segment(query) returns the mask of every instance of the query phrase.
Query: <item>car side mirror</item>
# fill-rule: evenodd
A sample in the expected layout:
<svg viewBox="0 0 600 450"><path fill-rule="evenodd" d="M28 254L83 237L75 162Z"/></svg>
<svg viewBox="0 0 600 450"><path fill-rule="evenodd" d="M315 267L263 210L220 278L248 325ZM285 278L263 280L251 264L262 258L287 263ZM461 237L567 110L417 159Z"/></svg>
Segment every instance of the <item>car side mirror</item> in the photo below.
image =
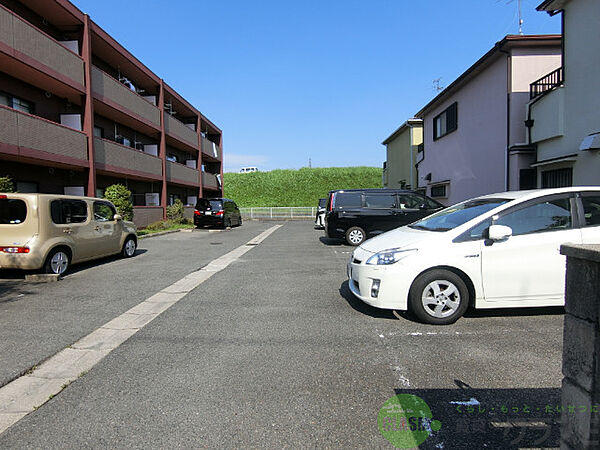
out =
<svg viewBox="0 0 600 450"><path fill-rule="evenodd" d="M113 217L113 219L117 221L120 221L124 218L119 214L115 214Z"/></svg>
<svg viewBox="0 0 600 450"><path fill-rule="evenodd" d="M513 231L510 227L503 225L491 225L488 230L488 238L493 241L500 241L508 239L512 235Z"/></svg>

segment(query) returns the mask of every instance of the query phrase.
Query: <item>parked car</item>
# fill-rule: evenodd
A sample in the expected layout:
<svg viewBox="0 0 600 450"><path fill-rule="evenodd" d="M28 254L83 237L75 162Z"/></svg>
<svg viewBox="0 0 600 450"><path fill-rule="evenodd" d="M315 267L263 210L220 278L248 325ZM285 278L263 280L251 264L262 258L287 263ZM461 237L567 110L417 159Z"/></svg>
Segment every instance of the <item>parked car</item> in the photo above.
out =
<svg viewBox="0 0 600 450"><path fill-rule="evenodd" d="M475 198L447 208L422 220L386 233L365 242L353 252L347 267L350 289L354 295L366 303L378 308L410 311L421 321L432 324L449 324L461 317L470 304L476 308L489 308L551 306L564 305L565 257L558 252L560 245L566 243L585 244L600 243L600 187L573 187L568 188L505 192Z"/></svg>
<svg viewBox="0 0 600 450"><path fill-rule="evenodd" d="M238 226L242 225L242 218L239 208L233 200L224 198L199 198L194 211L194 224L198 227L209 226L226 227L230 227L234 225Z"/></svg>
<svg viewBox="0 0 600 450"><path fill-rule="evenodd" d="M325 215L327 203L327 198L320 198L319 201L316 214L314 228L317 229L324 229L325 225Z"/></svg>
<svg viewBox="0 0 600 450"><path fill-rule="evenodd" d="M415 192L406 190L384 189L355 189L351 190L340 190L330 191L325 218L325 231L328 238L344 239L349 245L355 246L359 245L367 238L413 222L442 209L443 205L430 198Z"/></svg>
<svg viewBox="0 0 600 450"><path fill-rule="evenodd" d="M37 270L42 268L47 273L63 275L72 264L120 253L124 257L132 257L135 253L137 245L136 227L132 222L124 221L111 202L98 198L44 194L29 194L8 193L0 195L0 269L14 269Z"/></svg>

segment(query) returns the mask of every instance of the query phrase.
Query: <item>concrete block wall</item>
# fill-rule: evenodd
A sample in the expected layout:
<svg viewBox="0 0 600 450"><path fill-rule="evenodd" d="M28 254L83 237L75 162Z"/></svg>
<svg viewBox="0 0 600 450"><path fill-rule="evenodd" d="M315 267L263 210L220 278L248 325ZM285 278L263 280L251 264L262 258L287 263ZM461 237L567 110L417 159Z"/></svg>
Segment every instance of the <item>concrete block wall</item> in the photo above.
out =
<svg viewBox="0 0 600 450"><path fill-rule="evenodd" d="M567 256L566 290L563 353L562 413L561 422L561 449L600 449L600 245L563 245L560 252Z"/></svg>

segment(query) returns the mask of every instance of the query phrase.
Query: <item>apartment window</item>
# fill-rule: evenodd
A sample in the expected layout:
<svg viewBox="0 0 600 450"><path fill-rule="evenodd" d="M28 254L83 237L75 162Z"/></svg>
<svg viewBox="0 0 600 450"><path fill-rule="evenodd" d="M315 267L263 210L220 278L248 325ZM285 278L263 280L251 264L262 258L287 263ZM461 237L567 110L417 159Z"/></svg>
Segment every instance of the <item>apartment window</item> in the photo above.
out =
<svg viewBox="0 0 600 450"><path fill-rule="evenodd" d="M451 105L444 111L433 119L433 139L436 140L456 130L457 128L457 104L456 102Z"/></svg>
<svg viewBox="0 0 600 450"><path fill-rule="evenodd" d="M542 188L550 188L569 187L573 185L572 178L572 168L564 168L560 169L545 171L542 172Z"/></svg>
<svg viewBox="0 0 600 450"><path fill-rule="evenodd" d="M443 184L441 185L436 185L431 187L430 197L434 198L438 197L439 198L443 198L447 197L447 185Z"/></svg>
<svg viewBox="0 0 600 450"><path fill-rule="evenodd" d="M104 129L98 126L94 126L93 129L93 133L94 137L103 138L104 136Z"/></svg>
<svg viewBox="0 0 600 450"><path fill-rule="evenodd" d="M4 92L0 92L0 104L26 113L33 114L34 110L34 104L28 101Z"/></svg>

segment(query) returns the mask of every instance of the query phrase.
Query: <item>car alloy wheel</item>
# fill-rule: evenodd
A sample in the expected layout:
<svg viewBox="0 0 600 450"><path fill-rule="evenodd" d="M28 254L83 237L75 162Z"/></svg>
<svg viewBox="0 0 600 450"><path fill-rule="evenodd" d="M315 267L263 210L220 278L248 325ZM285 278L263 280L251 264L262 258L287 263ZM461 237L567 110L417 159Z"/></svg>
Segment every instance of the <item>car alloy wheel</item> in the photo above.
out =
<svg viewBox="0 0 600 450"><path fill-rule="evenodd" d="M46 273L61 275L65 273L68 270L70 262L70 258L68 254L64 251L59 249L52 252L49 256L46 265Z"/></svg>
<svg viewBox="0 0 600 450"><path fill-rule="evenodd" d="M346 241L349 245L356 246L360 245L365 239L365 233L363 229L359 227L353 227L348 229L346 233Z"/></svg>
<svg viewBox="0 0 600 450"><path fill-rule="evenodd" d="M132 257L135 253L137 246L135 240L132 238L128 238L125 243L123 249L123 256L127 258Z"/></svg>
<svg viewBox="0 0 600 450"><path fill-rule="evenodd" d="M469 302L469 293L465 281L458 275L451 271L443 269L435 269L424 273L415 280L409 292L409 310L422 322L441 325L453 323L466 312Z"/></svg>

